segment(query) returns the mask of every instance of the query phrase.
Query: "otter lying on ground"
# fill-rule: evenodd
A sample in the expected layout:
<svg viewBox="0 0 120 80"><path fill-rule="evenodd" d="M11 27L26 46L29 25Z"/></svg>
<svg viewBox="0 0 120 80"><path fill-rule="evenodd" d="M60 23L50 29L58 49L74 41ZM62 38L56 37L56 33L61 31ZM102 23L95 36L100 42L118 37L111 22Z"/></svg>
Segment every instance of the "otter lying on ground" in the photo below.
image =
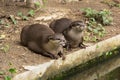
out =
<svg viewBox="0 0 120 80"><path fill-rule="evenodd" d="M24 27L21 32L21 37L20 35L22 45L26 46L27 47L31 50L37 53L41 54L45 56L51 57L53 59L57 59L58 57L58 55L64 59L65 59L63 52L63 47L66 43L66 41L63 35L59 33L54 33L54 31L50 29L50 28L45 25L41 24L32 24L34 25L29 25Z"/></svg>

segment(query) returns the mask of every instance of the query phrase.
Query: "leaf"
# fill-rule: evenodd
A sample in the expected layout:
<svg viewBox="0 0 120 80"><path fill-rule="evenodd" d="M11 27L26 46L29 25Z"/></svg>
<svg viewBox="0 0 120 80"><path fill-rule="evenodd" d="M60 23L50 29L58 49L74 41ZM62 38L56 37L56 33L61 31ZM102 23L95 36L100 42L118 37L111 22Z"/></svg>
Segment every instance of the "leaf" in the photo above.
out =
<svg viewBox="0 0 120 80"><path fill-rule="evenodd" d="M16 73L16 71L17 73L16 68L10 68L9 71L11 74Z"/></svg>
<svg viewBox="0 0 120 80"><path fill-rule="evenodd" d="M9 28L10 26L9 22L8 24L7 22L5 25L6 28Z"/></svg>
<svg viewBox="0 0 120 80"><path fill-rule="evenodd" d="M114 53L110 52L109 51L109 55L112 55Z"/></svg>
<svg viewBox="0 0 120 80"><path fill-rule="evenodd" d="M2 71L0 71L0 75L3 75L5 73Z"/></svg>
<svg viewBox="0 0 120 80"><path fill-rule="evenodd" d="M97 41L97 37L95 36L93 36L92 41L96 42Z"/></svg>
<svg viewBox="0 0 120 80"><path fill-rule="evenodd" d="M92 31L92 29L89 25L88 27L88 30L91 31Z"/></svg>
<svg viewBox="0 0 120 80"><path fill-rule="evenodd" d="M89 37L88 36L84 36L83 38L85 41L89 41Z"/></svg>
<svg viewBox="0 0 120 80"><path fill-rule="evenodd" d="M99 37L102 37L106 34L104 32L100 32L98 33Z"/></svg>
<svg viewBox="0 0 120 80"><path fill-rule="evenodd" d="M97 34L99 33L97 29L93 29L93 31L96 35Z"/></svg>
<svg viewBox="0 0 120 80"><path fill-rule="evenodd" d="M40 5L40 2L35 2L35 6L38 7L40 7L41 3Z"/></svg>
<svg viewBox="0 0 120 80"><path fill-rule="evenodd" d="M30 10L28 13L29 16L33 16L35 13L35 11L34 10Z"/></svg>
<svg viewBox="0 0 120 80"><path fill-rule="evenodd" d="M28 20L30 19L26 16L22 16L23 20Z"/></svg>
<svg viewBox="0 0 120 80"><path fill-rule="evenodd" d="M11 76L5 76L4 79L7 80L11 80L12 79Z"/></svg>
<svg viewBox="0 0 120 80"><path fill-rule="evenodd" d="M18 14L17 15L21 17L23 16L22 12L18 12Z"/></svg>
<svg viewBox="0 0 120 80"><path fill-rule="evenodd" d="M99 48L99 45L96 45L96 48Z"/></svg>
<svg viewBox="0 0 120 80"><path fill-rule="evenodd" d="M110 55L109 54L109 52L106 52L106 56Z"/></svg>
<svg viewBox="0 0 120 80"><path fill-rule="evenodd" d="M13 24L17 24L17 22L12 14L11 16L10 14L10 19L12 20Z"/></svg>
<svg viewBox="0 0 120 80"><path fill-rule="evenodd" d="M10 48L9 45L5 45L0 49L3 50L6 54Z"/></svg>

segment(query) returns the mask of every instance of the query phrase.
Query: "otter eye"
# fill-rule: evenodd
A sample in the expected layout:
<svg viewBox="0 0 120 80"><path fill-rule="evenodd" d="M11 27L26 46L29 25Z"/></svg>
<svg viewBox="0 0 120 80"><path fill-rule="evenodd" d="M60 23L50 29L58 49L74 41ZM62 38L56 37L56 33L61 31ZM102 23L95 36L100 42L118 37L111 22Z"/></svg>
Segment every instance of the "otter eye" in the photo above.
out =
<svg viewBox="0 0 120 80"><path fill-rule="evenodd" d="M60 40L58 37L56 40Z"/></svg>
<svg viewBox="0 0 120 80"><path fill-rule="evenodd" d="M50 35L49 37L48 35L48 40L53 40L54 39L52 35Z"/></svg>

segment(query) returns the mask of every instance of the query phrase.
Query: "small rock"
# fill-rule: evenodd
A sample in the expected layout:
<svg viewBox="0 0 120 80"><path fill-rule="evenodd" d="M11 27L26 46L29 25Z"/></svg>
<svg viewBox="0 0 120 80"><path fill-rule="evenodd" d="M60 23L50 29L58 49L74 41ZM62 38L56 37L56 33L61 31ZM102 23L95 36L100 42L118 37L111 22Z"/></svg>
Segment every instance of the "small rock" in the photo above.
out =
<svg viewBox="0 0 120 80"><path fill-rule="evenodd" d="M22 18L21 17L17 17L16 15L15 19L18 20L22 20Z"/></svg>
<svg viewBox="0 0 120 80"><path fill-rule="evenodd" d="M0 35L0 40L1 40L5 39L6 35Z"/></svg>

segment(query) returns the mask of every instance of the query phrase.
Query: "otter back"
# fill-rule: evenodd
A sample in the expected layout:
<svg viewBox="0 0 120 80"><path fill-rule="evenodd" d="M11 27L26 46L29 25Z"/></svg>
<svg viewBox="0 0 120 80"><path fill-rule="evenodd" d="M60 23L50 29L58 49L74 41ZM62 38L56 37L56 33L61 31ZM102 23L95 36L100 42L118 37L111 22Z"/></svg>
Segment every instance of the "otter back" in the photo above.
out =
<svg viewBox="0 0 120 80"><path fill-rule="evenodd" d="M57 33L63 33L64 30L67 29L72 22L70 19L65 18L61 18L61 19L56 20L50 23L50 28L53 29L54 32Z"/></svg>

